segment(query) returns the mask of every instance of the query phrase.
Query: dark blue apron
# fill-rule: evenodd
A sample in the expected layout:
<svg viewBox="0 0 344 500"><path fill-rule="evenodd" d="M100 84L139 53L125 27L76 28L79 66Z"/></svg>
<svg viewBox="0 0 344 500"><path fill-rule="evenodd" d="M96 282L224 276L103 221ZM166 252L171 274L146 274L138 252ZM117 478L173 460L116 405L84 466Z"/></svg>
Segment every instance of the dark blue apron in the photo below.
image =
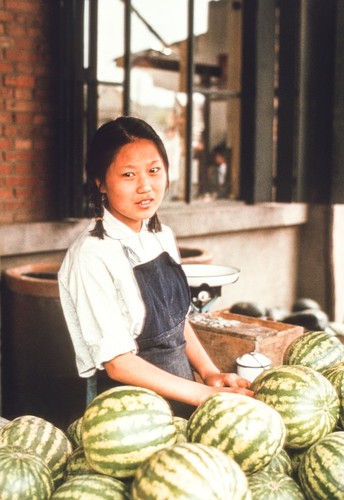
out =
<svg viewBox="0 0 344 500"><path fill-rule="evenodd" d="M195 380L193 372L185 352L186 344L184 334L185 319L190 305L190 290L183 269L167 252L163 251L160 255L151 261L133 266L133 270L145 307L145 320L141 333L136 339L138 350L138 355L152 364L180 377L190 380ZM188 419L196 407L173 400L169 400L174 414ZM127 252L128 259L134 264ZM131 250L124 247L125 251Z"/></svg>

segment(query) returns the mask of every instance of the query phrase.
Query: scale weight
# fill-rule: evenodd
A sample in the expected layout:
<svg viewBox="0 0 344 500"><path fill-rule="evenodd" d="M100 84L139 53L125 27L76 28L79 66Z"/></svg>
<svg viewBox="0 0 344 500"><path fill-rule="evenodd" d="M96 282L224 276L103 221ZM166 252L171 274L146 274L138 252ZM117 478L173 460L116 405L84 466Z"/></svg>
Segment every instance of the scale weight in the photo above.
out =
<svg viewBox="0 0 344 500"><path fill-rule="evenodd" d="M240 271L238 268L218 265L206 264L186 264L182 266L187 278L191 294L191 305L195 313L207 312L216 300L221 296L222 290L222 286L234 283L239 279Z"/></svg>

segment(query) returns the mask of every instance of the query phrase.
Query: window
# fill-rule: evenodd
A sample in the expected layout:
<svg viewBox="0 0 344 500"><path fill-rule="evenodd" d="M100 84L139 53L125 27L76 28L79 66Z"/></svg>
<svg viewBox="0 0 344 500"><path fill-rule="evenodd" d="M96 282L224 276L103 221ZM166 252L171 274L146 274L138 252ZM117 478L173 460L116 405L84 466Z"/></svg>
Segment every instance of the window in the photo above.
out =
<svg viewBox="0 0 344 500"><path fill-rule="evenodd" d="M241 16L240 3L227 0L163 0L130 0L85 0L78 3L77 15L82 26L82 45L79 49L83 56L82 117L84 132L80 147L85 151L87 144L97 127L105 121L123 114L130 114L147 120L163 138L170 160L170 187L165 203L178 201L189 202L200 199L237 198L239 193L240 143L240 78Z"/></svg>
<svg viewBox="0 0 344 500"><path fill-rule="evenodd" d="M106 120L126 113L146 119L162 136L169 154L171 185L165 204L186 203L207 200L238 200L250 203L273 201L310 201L327 202L331 197L331 188L339 201L343 198L341 184L330 176L332 149L332 122L335 28L335 2L313 3L294 0L92 0L61 1L61 52L60 65L61 113L60 140L61 216L83 216L87 205L85 201L83 165L88 142L99 125Z"/></svg>

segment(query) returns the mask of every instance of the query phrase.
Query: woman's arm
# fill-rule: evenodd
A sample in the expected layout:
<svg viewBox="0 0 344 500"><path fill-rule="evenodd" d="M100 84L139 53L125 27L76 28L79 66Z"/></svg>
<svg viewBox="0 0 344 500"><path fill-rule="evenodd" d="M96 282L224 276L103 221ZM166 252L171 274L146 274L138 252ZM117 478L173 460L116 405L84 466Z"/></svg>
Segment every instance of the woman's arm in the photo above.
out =
<svg viewBox="0 0 344 500"><path fill-rule="evenodd" d="M207 398L213 394L220 391L233 392L238 392L246 395L251 396L252 392L243 388L217 387L213 387L185 379L169 373L155 366L136 355L132 353L125 353L114 358L108 362L104 363L104 367L109 377L124 384L133 385L147 388L156 392L165 398L180 401L194 406L198 406Z"/></svg>
<svg viewBox="0 0 344 500"><path fill-rule="evenodd" d="M201 377L206 385L218 387L247 388L251 385L249 381L240 377L235 373L221 373L210 358L195 333L190 323L186 320L184 333L187 344L186 353L191 364L195 370Z"/></svg>

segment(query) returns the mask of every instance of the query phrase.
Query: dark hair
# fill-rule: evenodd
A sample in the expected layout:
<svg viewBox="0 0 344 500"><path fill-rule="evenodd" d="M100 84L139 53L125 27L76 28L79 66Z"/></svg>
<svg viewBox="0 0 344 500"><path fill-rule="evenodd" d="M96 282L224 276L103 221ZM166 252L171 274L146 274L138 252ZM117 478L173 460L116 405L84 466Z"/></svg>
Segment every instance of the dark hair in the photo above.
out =
<svg viewBox="0 0 344 500"><path fill-rule="evenodd" d="M139 139L146 139L152 141L156 146L166 168L167 176L169 163L165 147L160 137L150 125L142 119L126 116L122 116L118 118L105 123L97 130L91 142L86 163L86 170L90 193L90 202L93 207L96 220L95 228L89 232L91 235L103 239L106 233L103 225L104 203L104 197L97 185L96 180L104 182L107 171L120 149L127 144L132 143ZM161 224L156 213L150 219L148 225L148 230L157 232L161 230Z"/></svg>

